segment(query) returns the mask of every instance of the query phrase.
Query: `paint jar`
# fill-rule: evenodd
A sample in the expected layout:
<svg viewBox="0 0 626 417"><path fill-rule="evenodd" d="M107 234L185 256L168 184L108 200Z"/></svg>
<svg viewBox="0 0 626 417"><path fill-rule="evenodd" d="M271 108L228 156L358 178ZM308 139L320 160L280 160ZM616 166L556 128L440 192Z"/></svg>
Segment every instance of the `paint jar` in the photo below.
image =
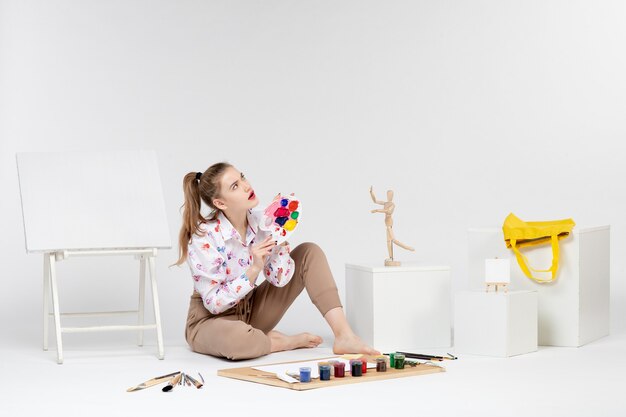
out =
<svg viewBox="0 0 626 417"><path fill-rule="evenodd" d="M362 375L362 362L359 360L352 360L350 361L351 367L351 375L354 377L361 377Z"/></svg>
<svg viewBox="0 0 626 417"><path fill-rule="evenodd" d="M376 361L376 371L379 372L386 372L387 370L386 360L383 358L378 358Z"/></svg>
<svg viewBox="0 0 626 417"><path fill-rule="evenodd" d="M328 363L330 366L331 373L331 377L335 375L335 364L339 362L335 360L330 360L332 361L328 361Z"/></svg>
<svg viewBox="0 0 626 417"><path fill-rule="evenodd" d="M331 372L331 366L329 365L320 365L320 371L319 375L321 381L326 381L330 380Z"/></svg>
<svg viewBox="0 0 626 417"><path fill-rule="evenodd" d="M366 374L367 372L367 359L363 358L361 359L362 365L362 374Z"/></svg>
<svg viewBox="0 0 626 417"><path fill-rule="evenodd" d="M389 357L390 361L389 365L391 368L395 368L395 353L389 353Z"/></svg>
<svg viewBox="0 0 626 417"><path fill-rule="evenodd" d="M334 374L335 378L341 378L345 377L345 364L346 363L337 361L333 364L334 370Z"/></svg>
<svg viewBox="0 0 626 417"><path fill-rule="evenodd" d="M299 367L300 377L300 382L303 383L307 383L311 382L311 368L309 367L301 367L300 369Z"/></svg>
<svg viewBox="0 0 626 417"><path fill-rule="evenodd" d="M395 357L395 369L404 369L405 361L405 355L403 354L396 354Z"/></svg>
<svg viewBox="0 0 626 417"><path fill-rule="evenodd" d="M318 367L318 371L319 371L321 366L330 365L330 363L326 361L322 361L324 362L319 362L317 363Z"/></svg>

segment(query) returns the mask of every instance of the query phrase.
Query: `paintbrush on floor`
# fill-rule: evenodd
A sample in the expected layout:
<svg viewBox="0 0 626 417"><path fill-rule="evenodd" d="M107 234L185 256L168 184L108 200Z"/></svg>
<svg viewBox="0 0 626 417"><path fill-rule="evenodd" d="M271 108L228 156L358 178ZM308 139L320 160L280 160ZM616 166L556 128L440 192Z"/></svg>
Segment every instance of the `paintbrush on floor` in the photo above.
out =
<svg viewBox="0 0 626 417"><path fill-rule="evenodd" d="M154 386L172 379L171 378L181 373L178 371L173 373L156 377L139 384L133 387L128 388L126 392L131 392L135 391L140 390Z"/></svg>
<svg viewBox="0 0 626 417"><path fill-rule="evenodd" d="M173 377L166 386L162 388L163 393L164 392L168 392L172 391L175 386L180 383L183 373L179 373Z"/></svg>

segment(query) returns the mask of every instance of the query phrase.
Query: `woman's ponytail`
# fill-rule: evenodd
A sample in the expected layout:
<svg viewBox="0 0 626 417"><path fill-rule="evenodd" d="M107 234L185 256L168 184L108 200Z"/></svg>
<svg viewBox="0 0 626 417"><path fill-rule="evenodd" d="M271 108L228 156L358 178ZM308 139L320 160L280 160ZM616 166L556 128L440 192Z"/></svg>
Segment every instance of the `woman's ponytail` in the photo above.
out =
<svg viewBox="0 0 626 417"><path fill-rule="evenodd" d="M198 181L196 178L196 172L191 172L186 174L183 180L184 202L182 206L182 225L179 234L179 258L175 265L180 265L185 262L188 252L188 245L191 239L193 233L197 233L199 225L206 220L201 216L201 200Z"/></svg>
<svg viewBox="0 0 626 417"><path fill-rule="evenodd" d="M231 164L224 162L214 164L203 173L190 172L184 176L183 180L184 202L182 206L182 223L179 235L179 258L174 265L180 265L185 262L188 254L188 246L192 238L192 234L199 234L200 226L207 221L212 221L216 219L219 211L213 204L212 200L219 196L220 188L219 186L222 175L227 168L232 166ZM208 218L203 217L201 211L201 202L203 201L213 210L211 214Z"/></svg>

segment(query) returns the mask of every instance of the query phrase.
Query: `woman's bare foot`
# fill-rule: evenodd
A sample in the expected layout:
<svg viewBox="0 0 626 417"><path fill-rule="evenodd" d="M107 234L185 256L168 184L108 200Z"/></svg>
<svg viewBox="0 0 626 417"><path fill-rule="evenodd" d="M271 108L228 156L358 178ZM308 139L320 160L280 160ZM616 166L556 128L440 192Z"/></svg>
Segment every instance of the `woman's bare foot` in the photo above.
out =
<svg viewBox="0 0 626 417"><path fill-rule="evenodd" d="M357 336L353 333L342 336L336 337L333 347L333 352L336 354L351 354L358 353L370 355L380 355L380 352L372 348L367 345Z"/></svg>
<svg viewBox="0 0 626 417"><path fill-rule="evenodd" d="M311 348L316 347L323 341L321 337L308 333L302 333L290 336L274 330L267 333L270 338L271 344L271 352L274 352L290 350L301 348Z"/></svg>

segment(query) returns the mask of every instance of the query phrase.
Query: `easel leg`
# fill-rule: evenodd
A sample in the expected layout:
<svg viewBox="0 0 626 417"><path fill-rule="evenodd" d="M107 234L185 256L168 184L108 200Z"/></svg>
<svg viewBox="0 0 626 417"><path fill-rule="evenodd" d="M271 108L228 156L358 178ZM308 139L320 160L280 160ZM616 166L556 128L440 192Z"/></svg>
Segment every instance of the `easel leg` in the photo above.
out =
<svg viewBox="0 0 626 417"><path fill-rule="evenodd" d="M55 263L56 261L54 252L47 255L49 260L50 279L53 307L55 327L57 347L57 360L58 364L63 364L62 342L58 296L58 291L56 277L56 272Z"/></svg>
<svg viewBox="0 0 626 417"><path fill-rule="evenodd" d="M149 256L149 271L151 280L151 284L153 299L153 303L156 326L157 334L158 356L159 359L163 359L164 355L162 335L160 312L157 287L155 267L155 261L153 256Z"/></svg>
<svg viewBox="0 0 626 417"><path fill-rule="evenodd" d="M146 263L144 255L139 257L140 267L139 290L138 322L139 325L144 325L145 296L145 281ZM143 346L143 331L144 330L140 329L138 335L138 346Z"/></svg>
<svg viewBox="0 0 626 417"><path fill-rule="evenodd" d="M49 329L49 312L50 290L50 280L49 257L46 252L43 257L44 264L43 267L43 350L46 351L48 350Z"/></svg>

